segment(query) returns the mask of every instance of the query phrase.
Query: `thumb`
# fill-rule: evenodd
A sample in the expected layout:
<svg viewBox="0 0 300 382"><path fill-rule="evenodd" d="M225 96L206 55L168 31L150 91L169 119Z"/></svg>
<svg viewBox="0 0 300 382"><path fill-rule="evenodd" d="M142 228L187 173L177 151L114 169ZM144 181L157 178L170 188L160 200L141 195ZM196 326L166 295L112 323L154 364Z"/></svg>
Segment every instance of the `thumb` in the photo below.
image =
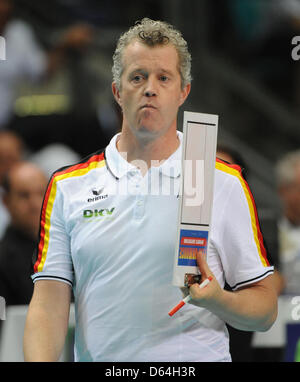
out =
<svg viewBox="0 0 300 382"><path fill-rule="evenodd" d="M198 250L196 256L197 264L201 275L202 281L210 276L212 276L212 273L207 263L206 258L206 251L204 251Z"/></svg>

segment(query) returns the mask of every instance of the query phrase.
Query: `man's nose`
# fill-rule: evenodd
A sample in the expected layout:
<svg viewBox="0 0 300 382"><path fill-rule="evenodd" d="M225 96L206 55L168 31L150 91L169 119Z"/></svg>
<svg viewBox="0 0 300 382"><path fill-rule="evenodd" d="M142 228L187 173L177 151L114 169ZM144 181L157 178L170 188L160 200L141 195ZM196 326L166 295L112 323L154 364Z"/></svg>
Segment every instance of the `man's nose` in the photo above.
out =
<svg viewBox="0 0 300 382"><path fill-rule="evenodd" d="M157 94L153 91L151 91L147 90L146 92L145 90L145 96L148 97L152 97L156 95Z"/></svg>
<svg viewBox="0 0 300 382"><path fill-rule="evenodd" d="M147 97L152 97L157 95L156 84L154 79L151 79L149 78L146 84L145 91L144 90L144 95Z"/></svg>

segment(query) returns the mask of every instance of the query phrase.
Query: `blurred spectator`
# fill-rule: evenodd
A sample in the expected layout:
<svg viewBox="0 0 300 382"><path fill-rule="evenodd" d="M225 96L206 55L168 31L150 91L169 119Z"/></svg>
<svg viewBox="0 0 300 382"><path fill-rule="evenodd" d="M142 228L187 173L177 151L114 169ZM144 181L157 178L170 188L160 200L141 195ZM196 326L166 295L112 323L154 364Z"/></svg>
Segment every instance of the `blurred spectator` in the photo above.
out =
<svg viewBox="0 0 300 382"><path fill-rule="evenodd" d="M20 81L25 78L31 81L38 81L46 78L54 73L62 64L67 53L71 51L81 52L91 43L93 35L91 27L84 24L80 24L69 27L62 37L50 51L46 52L38 45L31 27L23 21L13 19L13 0L0 0L0 35L6 39L6 61L1 61L0 80L0 128L6 127L12 116L16 88Z"/></svg>
<svg viewBox="0 0 300 382"><path fill-rule="evenodd" d="M66 145L58 143L54 144L50 144L39 150L30 156L30 162L35 163L41 169L49 179L53 172L62 167L69 165L74 164L80 161L80 155L76 152Z"/></svg>
<svg viewBox="0 0 300 382"><path fill-rule="evenodd" d="M10 219L9 214L6 208L3 203L2 198L3 190L2 186L3 180L5 176L9 169L23 158L24 154L24 146L22 140L15 133L8 131L0 131L0 240L3 235L7 225Z"/></svg>
<svg viewBox="0 0 300 382"><path fill-rule="evenodd" d="M0 242L0 295L4 297L7 305L28 304L32 296L33 288L30 273L33 253L36 246L39 227L39 220L42 202L47 183L47 179L44 174L38 167L31 163L22 161L11 168L5 178L3 184L4 192L3 199L11 217L11 223L7 228L4 236Z"/></svg>
<svg viewBox="0 0 300 382"><path fill-rule="evenodd" d="M281 201L282 209L282 216L278 224L279 232L279 256L282 272L286 282L284 292L288 294L300 294L300 149L287 154L278 161L276 168L276 172L278 192Z"/></svg>
<svg viewBox="0 0 300 382"><path fill-rule="evenodd" d="M227 162L231 164L238 164L241 168L242 173L245 180L247 180L247 176L248 170L246 166L246 164L243 158L239 152L233 148L224 144L219 143L217 147L217 156L218 158Z"/></svg>

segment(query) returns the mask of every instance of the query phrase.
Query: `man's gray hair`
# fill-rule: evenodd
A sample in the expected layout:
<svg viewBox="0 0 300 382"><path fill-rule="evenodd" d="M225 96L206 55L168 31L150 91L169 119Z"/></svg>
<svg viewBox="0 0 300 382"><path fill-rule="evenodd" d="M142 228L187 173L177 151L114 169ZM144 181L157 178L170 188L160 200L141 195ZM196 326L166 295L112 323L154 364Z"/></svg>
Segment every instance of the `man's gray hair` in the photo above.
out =
<svg viewBox="0 0 300 382"><path fill-rule="evenodd" d="M277 163L275 167L275 171L277 183L278 186L284 185L288 185L293 183L295 179L295 172L297 167L300 167L300 150L298 150L290 152L281 158Z"/></svg>
<svg viewBox="0 0 300 382"><path fill-rule="evenodd" d="M191 56L188 50L187 43L182 36L181 32L177 30L171 25L162 21L155 21L148 18L143 18L142 20L137 22L126 32L121 35L118 41L116 49L113 56L113 66L112 68L113 80L116 84L117 88L120 89L121 81L121 77L124 69L123 66L123 54L125 47L129 45L133 40L137 40L149 46L152 46L168 44L172 44L177 51L179 59L179 70L181 77L181 85L183 89L187 84L191 83Z"/></svg>

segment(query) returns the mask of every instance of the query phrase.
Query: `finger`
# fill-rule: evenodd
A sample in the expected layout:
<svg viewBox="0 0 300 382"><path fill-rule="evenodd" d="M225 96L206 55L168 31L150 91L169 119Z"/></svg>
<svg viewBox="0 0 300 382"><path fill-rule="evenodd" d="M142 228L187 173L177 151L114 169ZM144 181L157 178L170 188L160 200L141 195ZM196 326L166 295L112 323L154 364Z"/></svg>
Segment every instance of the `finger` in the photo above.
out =
<svg viewBox="0 0 300 382"><path fill-rule="evenodd" d="M209 276L213 275L207 263L206 258L206 253L203 251L197 251L196 257L197 263L200 273L202 276L202 281Z"/></svg>
<svg viewBox="0 0 300 382"><path fill-rule="evenodd" d="M203 293L201 290L201 289L205 289L210 283L211 281L212 283L213 278L212 276L208 276L204 281L203 280L199 286L199 284L195 284L190 287L190 296L193 298L191 299L200 298Z"/></svg>

